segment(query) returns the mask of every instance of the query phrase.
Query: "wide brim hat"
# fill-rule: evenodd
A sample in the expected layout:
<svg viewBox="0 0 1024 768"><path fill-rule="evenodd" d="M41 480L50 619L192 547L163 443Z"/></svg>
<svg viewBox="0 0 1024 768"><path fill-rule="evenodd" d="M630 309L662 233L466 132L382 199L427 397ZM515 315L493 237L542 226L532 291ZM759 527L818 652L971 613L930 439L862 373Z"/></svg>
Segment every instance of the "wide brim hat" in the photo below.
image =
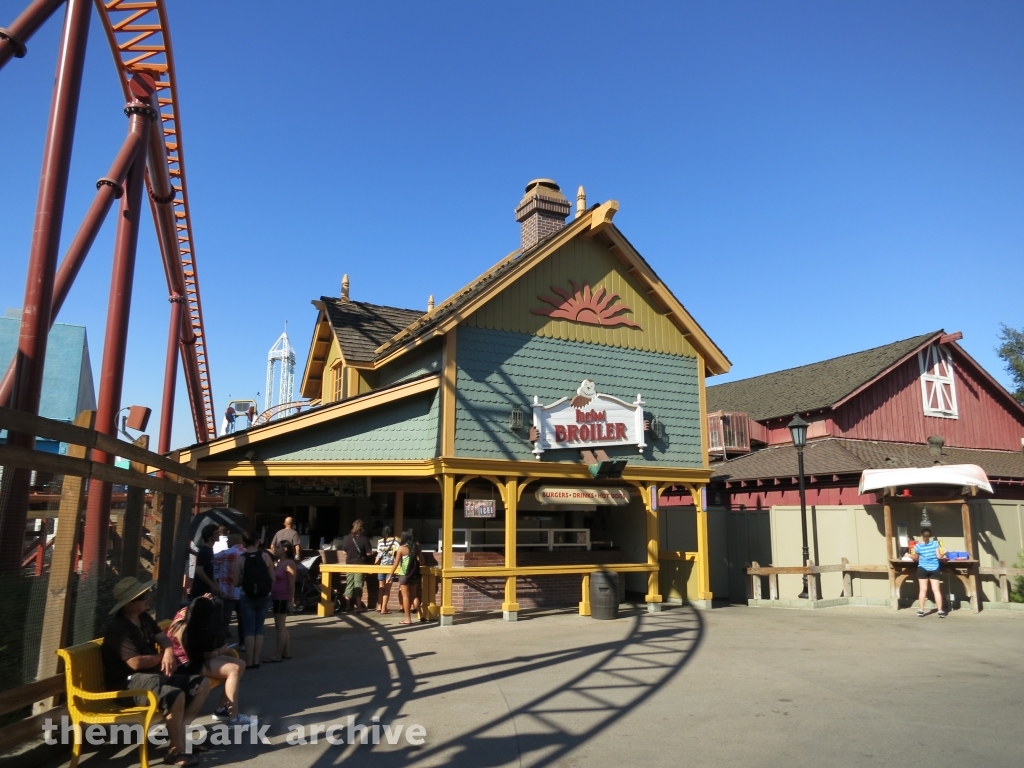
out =
<svg viewBox="0 0 1024 768"><path fill-rule="evenodd" d="M125 577L118 582L114 587L112 591L115 602L114 606L110 611L111 615L115 614L123 607L134 600L141 595L148 591L156 585L156 581L140 582L136 577Z"/></svg>

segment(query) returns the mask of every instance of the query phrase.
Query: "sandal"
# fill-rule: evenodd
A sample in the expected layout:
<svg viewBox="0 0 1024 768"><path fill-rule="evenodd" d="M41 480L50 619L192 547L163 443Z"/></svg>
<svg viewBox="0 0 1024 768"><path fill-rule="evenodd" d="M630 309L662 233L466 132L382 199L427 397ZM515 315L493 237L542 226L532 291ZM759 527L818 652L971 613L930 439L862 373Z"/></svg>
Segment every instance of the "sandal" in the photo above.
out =
<svg viewBox="0 0 1024 768"><path fill-rule="evenodd" d="M182 768L191 768L200 764L199 758L192 755L179 753L175 751L169 751L164 759L164 764L178 766Z"/></svg>

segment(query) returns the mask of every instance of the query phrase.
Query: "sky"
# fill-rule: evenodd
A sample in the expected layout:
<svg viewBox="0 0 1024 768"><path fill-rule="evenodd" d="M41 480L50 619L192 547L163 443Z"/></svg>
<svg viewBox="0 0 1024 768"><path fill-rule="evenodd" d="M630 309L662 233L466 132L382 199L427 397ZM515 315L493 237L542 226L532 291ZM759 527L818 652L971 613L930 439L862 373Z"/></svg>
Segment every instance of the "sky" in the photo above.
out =
<svg viewBox="0 0 1024 768"><path fill-rule="evenodd" d="M531 178L554 178L571 199L583 184L590 203L618 200L617 224L732 362L732 370L708 383L734 380L865 349L941 328L964 332L963 347L1006 386L1010 381L995 353L1000 323L1024 328L1024 6L1019 3L859 2L513 4L509 3L337 3L201 2L184 0L168 6L178 77L184 152L217 418L230 398L264 398L267 351L287 325L301 376L316 316L310 300L339 293L341 276L350 274L352 299L426 310L427 296L448 297L519 245L513 210ZM0 71L2 169L0 173L0 305L20 308L61 18L57 15L28 43L29 54ZM123 99L101 25L93 18L60 252L64 252L126 132ZM139 241L123 402L152 406L151 434L157 432L169 304L152 222L147 212ZM100 368L115 218L111 215L57 320L87 326L95 376ZM179 377L173 445L195 442L183 382ZM26 0L0 0L0 26L10 23Z"/></svg>

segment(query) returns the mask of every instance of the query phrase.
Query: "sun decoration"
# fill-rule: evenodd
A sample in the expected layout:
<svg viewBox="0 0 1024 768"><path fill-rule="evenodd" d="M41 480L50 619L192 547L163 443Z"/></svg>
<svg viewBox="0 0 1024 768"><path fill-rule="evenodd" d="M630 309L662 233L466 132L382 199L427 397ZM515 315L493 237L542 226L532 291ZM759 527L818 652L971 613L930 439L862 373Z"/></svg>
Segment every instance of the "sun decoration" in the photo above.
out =
<svg viewBox="0 0 1024 768"><path fill-rule="evenodd" d="M551 290L560 296L561 300L548 296L539 296L537 298L553 306L530 310L534 314L559 319L565 319L585 324L609 327L614 326L624 326L640 329L640 325L629 319L621 316L621 313L634 311L624 304L615 304L619 299L617 294L607 293L605 288L600 286L593 292L586 281L581 290L574 281L570 280L573 290L572 294L560 287L550 286Z"/></svg>

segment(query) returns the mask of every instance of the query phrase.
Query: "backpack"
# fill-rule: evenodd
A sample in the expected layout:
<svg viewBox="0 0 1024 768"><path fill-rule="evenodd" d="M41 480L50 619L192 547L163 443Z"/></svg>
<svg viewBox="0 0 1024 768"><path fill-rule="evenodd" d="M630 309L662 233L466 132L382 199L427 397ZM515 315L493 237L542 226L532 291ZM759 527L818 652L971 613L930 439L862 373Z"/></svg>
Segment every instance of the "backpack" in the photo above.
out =
<svg viewBox="0 0 1024 768"><path fill-rule="evenodd" d="M263 557L263 552L261 550L253 553L244 553L244 558L242 572L242 589L246 596L253 599L265 598L271 593L272 580Z"/></svg>

